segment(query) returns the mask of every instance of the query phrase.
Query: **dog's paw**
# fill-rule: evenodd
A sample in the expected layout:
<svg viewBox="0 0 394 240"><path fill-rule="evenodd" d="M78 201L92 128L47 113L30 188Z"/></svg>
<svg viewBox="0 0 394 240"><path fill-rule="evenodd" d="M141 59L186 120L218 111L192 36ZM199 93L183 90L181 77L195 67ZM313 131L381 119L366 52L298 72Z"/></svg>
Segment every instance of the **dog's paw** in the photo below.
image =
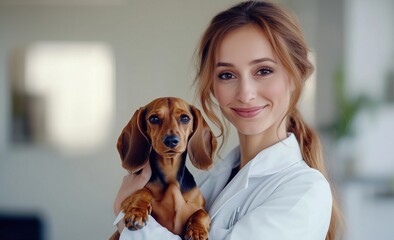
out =
<svg viewBox="0 0 394 240"><path fill-rule="evenodd" d="M148 217L151 211L151 208L139 208L131 207L125 212L124 221L125 225L128 229L132 231L140 229L147 225Z"/></svg>
<svg viewBox="0 0 394 240"><path fill-rule="evenodd" d="M151 197L150 190L142 189L136 192L127 198L123 201L121 207L125 214L124 219L125 226L130 230L137 230L143 228L147 223L148 219L148 215L152 213Z"/></svg>
<svg viewBox="0 0 394 240"><path fill-rule="evenodd" d="M208 231L206 227L204 225L195 223L192 223L188 224L184 238L186 240L207 240L208 238Z"/></svg>

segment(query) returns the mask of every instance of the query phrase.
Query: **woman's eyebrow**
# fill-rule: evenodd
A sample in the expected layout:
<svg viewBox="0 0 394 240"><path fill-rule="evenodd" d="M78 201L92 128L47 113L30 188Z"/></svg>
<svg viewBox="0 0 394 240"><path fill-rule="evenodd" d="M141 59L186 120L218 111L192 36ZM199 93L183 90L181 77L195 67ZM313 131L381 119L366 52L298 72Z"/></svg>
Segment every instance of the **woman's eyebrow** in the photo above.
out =
<svg viewBox="0 0 394 240"><path fill-rule="evenodd" d="M234 67L234 65L230 63L222 62L218 62L216 65L216 67Z"/></svg>
<svg viewBox="0 0 394 240"><path fill-rule="evenodd" d="M277 62L274 60L268 57L263 57L265 58L261 58L253 60L249 63L249 65L253 65L258 63L265 62L267 61L272 62L276 64ZM234 65L230 63L224 62L218 62L216 65L216 67L234 67Z"/></svg>
<svg viewBox="0 0 394 240"><path fill-rule="evenodd" d="M249 65L252 65L263 62L268 61L272 62L276 64L277 62L274 60L268 57L266 57L262 58L256 59L250 62Z"/></svg>

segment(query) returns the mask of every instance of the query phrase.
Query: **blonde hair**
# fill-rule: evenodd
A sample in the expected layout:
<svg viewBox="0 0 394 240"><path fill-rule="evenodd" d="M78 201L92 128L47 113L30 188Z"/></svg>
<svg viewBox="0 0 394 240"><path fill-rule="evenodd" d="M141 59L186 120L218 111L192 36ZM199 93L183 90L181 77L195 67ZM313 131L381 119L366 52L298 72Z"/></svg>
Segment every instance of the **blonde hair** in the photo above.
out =
<svg viewBox="0 0 394 240"><path fill-rule="evenodd" d="M301 30L295 19L285 11L278 6L272 3L264 1L247 1L236 5L228 10L221 12L212 19L208 27L202 37L198 50L197 74L195 80L197 91L202 108L207 116L220 130L220 136L226 139L226 128L216 113L218 108L214 101L213 90L213 84L216 52L220 43L229 32L245 25L252 24L258 27L264 32L280 61L287 71L294 84L294 90L291 97L288 111L285 118L288 132L293 132L298 140L304 160L309 166L318 170L328 178L323 159L322 148L318 135L304 122L296 107L304 85L304 82L315 69L308 59L308 50ZM334 240L340 226L341 219L338 205L334 196L331 221L326 240Z"/></svg>

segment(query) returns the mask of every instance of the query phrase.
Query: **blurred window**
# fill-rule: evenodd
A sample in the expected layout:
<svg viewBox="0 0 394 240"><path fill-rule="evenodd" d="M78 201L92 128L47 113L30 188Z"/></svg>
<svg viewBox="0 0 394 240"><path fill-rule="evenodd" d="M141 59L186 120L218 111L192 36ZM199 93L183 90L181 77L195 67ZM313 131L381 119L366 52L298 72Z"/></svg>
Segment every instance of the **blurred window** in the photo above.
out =
<svg viewBox="0 0 394 240"><path fill-rule="evenodd" d="M40 42L18 51L13 54L12 91L13 104L12 139L14 143L39 143L51 145L67 151L72 150L76 151L90 149L99 145L106 137L110 129L113 107L114 63L111 48L105 44L100 43L68 42Z"/></svg>

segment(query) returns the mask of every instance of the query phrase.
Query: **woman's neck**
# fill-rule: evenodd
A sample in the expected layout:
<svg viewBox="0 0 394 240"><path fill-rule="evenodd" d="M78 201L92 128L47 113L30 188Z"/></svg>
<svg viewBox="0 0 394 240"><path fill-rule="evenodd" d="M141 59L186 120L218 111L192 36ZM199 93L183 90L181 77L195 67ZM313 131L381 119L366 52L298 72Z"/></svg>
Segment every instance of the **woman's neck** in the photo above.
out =
<svg viewBox="0 0 394 240"><path fill-rule="evenodd" d="M285 128L279 129L275 129L275 131L270 131L268 130L262 133L254 135L245 135L241 133L238 133L240 145L241 162L240 169L244 166L251 160L260 152L265 149L287 138L287 133Z"/></svg>

